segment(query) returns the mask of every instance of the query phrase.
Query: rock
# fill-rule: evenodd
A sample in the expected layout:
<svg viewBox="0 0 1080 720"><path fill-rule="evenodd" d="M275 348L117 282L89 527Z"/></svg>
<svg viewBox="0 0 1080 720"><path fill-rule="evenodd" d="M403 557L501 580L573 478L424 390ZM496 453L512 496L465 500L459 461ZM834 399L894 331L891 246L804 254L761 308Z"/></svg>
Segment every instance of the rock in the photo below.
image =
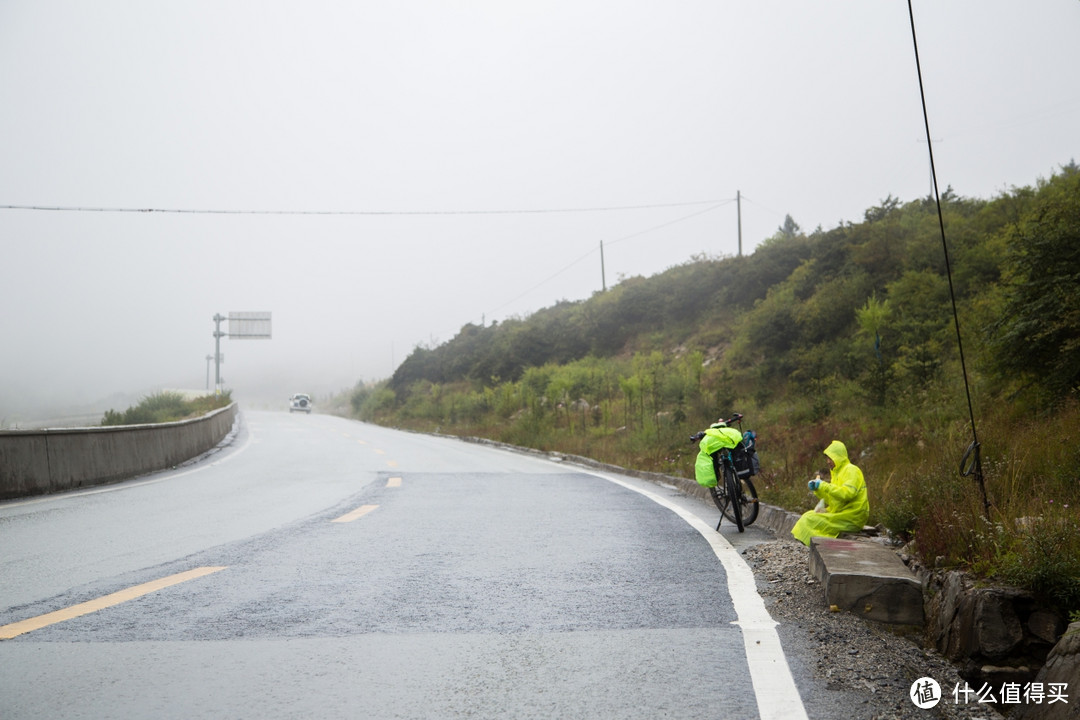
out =
<svg viewBox="0 0 1080 720"><path fill-rule="evenodd" d="M1005 657L1020 644L1024 637L1023 629L1014 608L1013 601L1019 592L1011 589L982 588L977 591L971 621L971 625L974 636L974 645L971 649L976 653L990 659L997 659Z"/></svg>
<svg viewBox="0 0 1080 720"><path fill-rule="evenodd" d="M1032 635L1051 644L1056 643L1064 631L1065 624L1061 617L1054 613L1044 610L1036 610L1028 617L1027 628Z"/></svg>
<svg viewBox="0 0 1080 720"><path fill-rule="evenodd" d="M953 627L968 589L968 584L963 573L953 571L944 574L943 581L938 577L932 577L925 581L934 591L926 608L927 614L932 620L930 624L932 643L937 650L947 657L954 660L966 653L966 647L961 647L961 639L958 627Z"/></svg>
<svg viewBox="0 0 1080 720"><path fill-rule="evenodd" d="M1080 703L1080 622L1075 622L1070 625L1047 657L1047 661L1035 678L1034 682L1043 684L1044 689L1050 690L1050 684L1065 685L1067 695L1067 704L1060 702L1035 704L1035 703L1022 704L1012 716L1016 720L1075 720L1080 714L1077 708Z"/></svg>
<svg viewBox="0 0 1080 720"><path fill-rule="evenodd" d="M1031 680L1035 673L1034 669L1025 665L1015 666L1006 666L984 665L979 668L977 676L995 688L1001 688L1004 683L1012 683L1023 685Z"/></svg>
<svg viewBox="0 0 1080 720"><path fill-rule="evenodd" d="M1000 688L1004 682L1023 685L1032 682L1065 625L1063 618L1051 608L1040 603L1031 592L1008 587L974 587L970 578L960 571L941 572L924 570L919 574L926 590L926 642L960 667L960 674L976 688L985 683Z"/></svg>

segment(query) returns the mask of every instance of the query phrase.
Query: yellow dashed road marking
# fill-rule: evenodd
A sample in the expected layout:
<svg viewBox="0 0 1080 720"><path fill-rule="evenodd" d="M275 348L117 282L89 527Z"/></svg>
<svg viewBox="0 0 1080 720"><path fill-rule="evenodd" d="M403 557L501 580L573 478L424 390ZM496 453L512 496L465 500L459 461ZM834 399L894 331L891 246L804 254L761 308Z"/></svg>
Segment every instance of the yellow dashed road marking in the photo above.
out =
<svg viewBox="0 0 1080 720"><path fill-rule="evenodd" d="M398 467L398 462L393 460L390 460L385 463L390 467L394 468Z"/></svg>
<svg viewBox="0 0 1080 720"><path fill-rule="evenodd" d="M386 487L391 488L396 487L400 487L402 483L402 477L392 477L388 479Z"/></svg>
<svg viewBox="0 0 1080 720"><path fill-rule="evenodd" d="M359 518L369 513L378 508L378 505L363 505L357 509L335 519L331 522L338 522L342 523L346 522L350 522Z"/></svg>
<svg viewBox="0 0 1080 720"><path fill-rule="evenodd" d="M0 627L0 640L9 639L47 626L102 610L162 589L226 569L225 567L201 567L122 590L99 598L46 614Z"/></svg>
<svg viewBox="0 0 1080 720"><path fill-rule="evenodd" d="M374 452L377 454L381 455L385 455L385 451L379 449L375 449Z"/></svg>

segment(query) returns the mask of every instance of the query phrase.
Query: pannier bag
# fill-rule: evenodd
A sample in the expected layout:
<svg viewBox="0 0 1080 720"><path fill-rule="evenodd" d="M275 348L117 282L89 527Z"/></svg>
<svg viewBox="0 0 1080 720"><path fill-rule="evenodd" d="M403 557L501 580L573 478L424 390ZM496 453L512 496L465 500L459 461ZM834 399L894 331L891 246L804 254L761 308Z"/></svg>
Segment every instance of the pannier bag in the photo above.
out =
<svg viewBox="0 0 1080 720"><path fill-rule="evenodd" d="M760 473L760 462L756 454L756 434L752 431L746 431L741 442L731 450L732 460L738 477L750 477Z"/></svg>

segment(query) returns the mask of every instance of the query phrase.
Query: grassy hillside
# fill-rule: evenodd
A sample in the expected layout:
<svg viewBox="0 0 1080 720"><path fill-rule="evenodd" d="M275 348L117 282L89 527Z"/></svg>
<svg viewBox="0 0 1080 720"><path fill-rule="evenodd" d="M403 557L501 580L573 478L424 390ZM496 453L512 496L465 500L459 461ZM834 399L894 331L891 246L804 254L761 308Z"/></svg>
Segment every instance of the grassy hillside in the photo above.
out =
<svg viewBox="0 0 1080 720"><path fill-rule="evenodd" d="M873 522L883 524L933 564L963 566L1043 591L1068 607L1080 609L1080 277L1080 171L1073 163L1035 187L1017 188L990 200L963 199L948 190L942 199L948 255L944 251L935 202L888 199L866 211L862 221L805 234L790 222L745 258L695 258L650 278L635 277L581 302L563 302L529 316L487 326L466 325L454 339L437 347L415 349L389 381L355 390L351 403L358 417L381 423L467 435L478 435L542 449L558 449L632 467L691 477L695 450L686 438L722 415L739 410L758 434L763 471L757 482L763 500L798 510L812 506L805 480L825 463L821 451L833 438L843 440L868 478ZM974 437L969 415L974 414L991 508L986 512L977 483L959 473L960 457ZM963 365L953 311L954 297L964 354Z"/></svg>

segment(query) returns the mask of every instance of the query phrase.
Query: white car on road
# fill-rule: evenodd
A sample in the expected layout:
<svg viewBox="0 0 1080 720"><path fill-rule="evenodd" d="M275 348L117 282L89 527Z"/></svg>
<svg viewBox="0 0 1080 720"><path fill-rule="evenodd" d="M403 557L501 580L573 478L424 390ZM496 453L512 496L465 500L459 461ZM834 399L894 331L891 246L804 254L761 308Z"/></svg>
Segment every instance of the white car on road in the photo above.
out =
<svg viewBox="0 0 1080 720"><path fill-rule="evenodd" d="M289 409L290 413L295 412L305 412L310 414L312 407L312 402L310 396L306 394L293 394L289 400Z"/></svg>

